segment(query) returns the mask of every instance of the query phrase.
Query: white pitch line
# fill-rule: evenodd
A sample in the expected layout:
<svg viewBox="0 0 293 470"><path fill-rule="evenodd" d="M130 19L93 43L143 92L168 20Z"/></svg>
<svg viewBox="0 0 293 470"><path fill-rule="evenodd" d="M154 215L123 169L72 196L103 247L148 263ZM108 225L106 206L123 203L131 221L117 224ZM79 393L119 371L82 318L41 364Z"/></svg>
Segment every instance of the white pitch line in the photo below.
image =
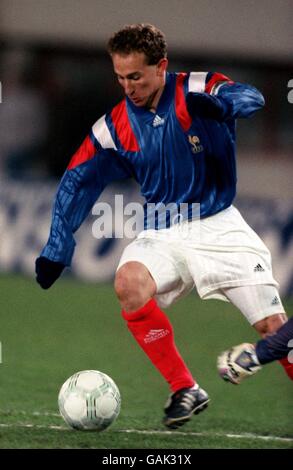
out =
<svg viewBox="0 0 293 470"><path fill-rule="evenodd" d="M174 436L174 435L190 437L217 437L237 439L250 439L270 441L293 442L293 438L289 438L269 435L269 436L258 435L251 433L236 434L228 433L227 434L223 433L194 432L171 431L149 430L123 429L119 430L113 430L113 432L120 433L133 434L156 435L167 435ZM35 429L48 429L66 431L73 431L68 427L64 426L52 425L40 425L28 423L27 424L21 423L0 423L0 428L10 428L17 427Z"/></svg>
<svg viewBox="0 0 293 470"><path fill-rule="evenodd" d="M22 410L9 410L11 409L6 410L0 409L0 415L11 416L25 415L30 416L43 416L56 417L61 418L60 413L55 413L47 411L42 411L44 412L37 411L29 412Z"/></svg>
<svg viewBox="0 0 293 470"><path fill-rule="evenodd" d="M47 429L60 430L71 431L71 429L65 426L49 425L40 425L28 423L27 424L21 423L0 423L0 428L10 428L19 427L23 428L40 429Z"/></svg>
<svg viewBox="0 0 293 470"><path fill-rule="evenodd" d="M272 440L277 440L287 442L293 442L293 438L289 438L276 436L271 436L273 435L267 436L259 435L251 433L235 434L229 433L227 434L223 433L193 432L171 431L166 431L154 430L152 431L144 430L126 429L124 430L119 430L116 432L127 433L147 434L174 435L188 436L203 437L224 437L241 439L245 439L249 438L249 439Z"/></svg>

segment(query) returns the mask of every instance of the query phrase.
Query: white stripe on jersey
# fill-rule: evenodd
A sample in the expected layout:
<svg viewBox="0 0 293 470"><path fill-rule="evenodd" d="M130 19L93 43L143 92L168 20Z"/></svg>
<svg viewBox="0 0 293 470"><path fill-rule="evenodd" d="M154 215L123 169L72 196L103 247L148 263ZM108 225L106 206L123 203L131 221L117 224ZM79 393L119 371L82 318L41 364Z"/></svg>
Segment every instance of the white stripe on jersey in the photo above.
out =
<svg viewBox="0 0 293 470"><path fill-rule="evenodd" d="M101 146L105 149L109 149L111 148L117 150L117 149L111 135L105 120L105 115L104 115L93 125L92 130L95 137Z"/></svg>
<svg viewBox="0 0 293 470"><path fill-rule="evenodd" d="M210 94L213 95L217 95L220 89L223 85L227 85L227 81L222 81L220 82L216 82L214 86L212 88Z"/></svg>
<svg viewBox="0 0 293 470"><path fill-rule="evenodd" d="M209 72L191 72L189 77L188 84L188 92L194 92L203 93L205 90L206 81L207 73Z"/></svg>

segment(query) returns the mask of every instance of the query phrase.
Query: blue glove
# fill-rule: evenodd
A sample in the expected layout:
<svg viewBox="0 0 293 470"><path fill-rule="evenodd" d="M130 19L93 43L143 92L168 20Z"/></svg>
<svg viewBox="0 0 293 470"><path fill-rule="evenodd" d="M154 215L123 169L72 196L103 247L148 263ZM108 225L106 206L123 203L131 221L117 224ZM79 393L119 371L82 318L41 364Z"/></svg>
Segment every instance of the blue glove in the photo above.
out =
<svg viewBox="0 0 293 470"><path fill-rule="evenodd" d="M189 113L193 116L197 116L208 119L212 119L221 121L224 120L228 110L228 104L224 102L225 101L217 97L210 95L206 93L189 93L187 96L187 105Z"/></svg>
<svg viewBox="0 0 293 470"><path fill-rule="evenodd" d="M44 290L50 288L53 283L58 279L65 267L65 265L59 262L52 261L45 257L42 256L36 259L35 267L36 275L36 280Z"/></svg>

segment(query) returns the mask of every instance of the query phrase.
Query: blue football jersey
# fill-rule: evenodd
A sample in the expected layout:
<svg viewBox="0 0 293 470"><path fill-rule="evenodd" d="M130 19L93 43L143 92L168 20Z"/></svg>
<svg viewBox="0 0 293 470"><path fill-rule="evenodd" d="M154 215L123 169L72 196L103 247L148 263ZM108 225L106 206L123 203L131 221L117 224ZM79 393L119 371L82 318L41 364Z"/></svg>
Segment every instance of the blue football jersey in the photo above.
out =
<svg viewBox="0 0 293 470"><path fill-rule="evenodd" d="M87 215L103 190L110 182L132 177L138 182L146 202L145 213L148 204L152 206L174 204L186 204L188 209L183 217L191 219L193 215L192 208L195 203L200 204L200 217L208 217L230 206L235 196L236 190L235 127L236 118L247 118L264 105L264 99L260 92L250 85L234 82L222 74L209 72L193 72L189 73L167 73L165 86L155 113L144 107L136 107L127 97L94 124L89 134L72 158L59 186L54 203L52 221L49 239L41 254L49 259L70 265L75 244L73 235ZM160 229L160 222L155 228Z"/></svg>

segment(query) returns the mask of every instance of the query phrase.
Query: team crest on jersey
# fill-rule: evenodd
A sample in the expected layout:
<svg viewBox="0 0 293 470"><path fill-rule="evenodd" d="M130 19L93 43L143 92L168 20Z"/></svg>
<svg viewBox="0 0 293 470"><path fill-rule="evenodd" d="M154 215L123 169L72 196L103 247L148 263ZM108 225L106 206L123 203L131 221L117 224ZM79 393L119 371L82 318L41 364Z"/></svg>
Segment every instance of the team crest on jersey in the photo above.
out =
<svg viewBox="0 0 293 470"><path fill-rule="evenodd" d="M164 125L165 121L165 120L158 115L155 115L155 116L152 123L153 127L158 127Z"/></svg>
<svg viewBox="0 0 293 470"><path fill-rule="evenodd" d="M198 136L194 136L188 135L188 139L191 146L191 149L194 154L198 153L203 151L203 147L200 142L200 140Z"/></svg>

